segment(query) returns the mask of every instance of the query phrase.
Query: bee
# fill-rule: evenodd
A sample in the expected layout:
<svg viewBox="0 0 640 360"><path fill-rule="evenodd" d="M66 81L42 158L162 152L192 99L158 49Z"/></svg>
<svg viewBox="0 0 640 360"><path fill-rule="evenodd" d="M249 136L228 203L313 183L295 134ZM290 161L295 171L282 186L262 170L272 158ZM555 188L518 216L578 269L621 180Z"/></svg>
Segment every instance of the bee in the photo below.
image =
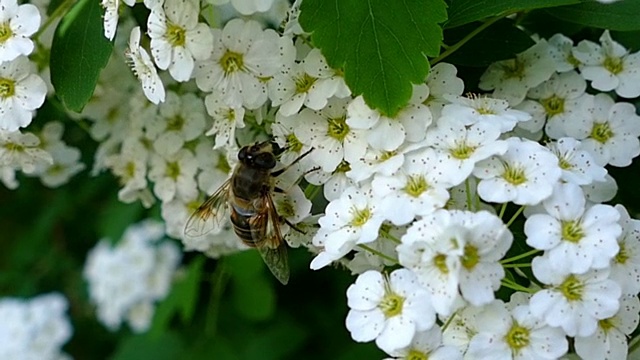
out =
<svg viewBox="0 0 640 360"><path fill-rule="evenodd" d="M290 167L310 153L312 149L302 154L286 167L273 171L277 163L277 156L283 151L278 145L270 141L266 141L242 147L238 154L238 163L229 179L205 201L198 208L188 219L185 226L184 234L189 237L199 237L206 234L221 224L228 211L230 220L235 233L244 244L257 249L265 263L276 278L285 286L288 282L290 274L289 270L286 244L281 233L280 225L285 219L278 215L272 197L274 191L283 192L274 185L275 178L283 173Z"/></svg>

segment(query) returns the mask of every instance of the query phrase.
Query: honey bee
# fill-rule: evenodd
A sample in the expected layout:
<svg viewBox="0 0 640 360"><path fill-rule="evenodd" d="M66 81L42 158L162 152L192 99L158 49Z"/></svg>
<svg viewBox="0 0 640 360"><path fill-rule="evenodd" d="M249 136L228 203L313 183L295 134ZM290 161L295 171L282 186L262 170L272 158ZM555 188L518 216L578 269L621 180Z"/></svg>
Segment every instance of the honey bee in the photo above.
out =
<svg viewBox="0 0 640 360"><path fill-rule="evenodd" d="M274 185L275 178L283 173L290 167L310 153L312 149L302 154L286 167L273 171L277 163L277 155L282 152L278 145L270 141L266 141L243 147L238 154L238 163L229 179L205 201L198 208L188 219L185 226L184 234L189 237L199 237L204 235L221 224L228 210L231 223L236 234L244 244L257 249L266 264L275 277L285 286L288 282L290 274L289 270L286 244L281 233L280 224L285 220L277 213L272 197L272 192L281 190Z"/></svg>

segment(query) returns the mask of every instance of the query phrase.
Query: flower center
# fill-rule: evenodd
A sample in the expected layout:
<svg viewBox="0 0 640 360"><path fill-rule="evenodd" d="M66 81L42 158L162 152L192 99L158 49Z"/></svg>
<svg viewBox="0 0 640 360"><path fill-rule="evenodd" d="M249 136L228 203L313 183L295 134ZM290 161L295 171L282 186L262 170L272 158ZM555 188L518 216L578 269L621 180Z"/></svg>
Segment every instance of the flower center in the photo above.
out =
<svg viewBox="0 0 640 360"><path fill-rule="evenodd" d="M8 143L4 145L5 149L6 149L10 152L23 152L25 149L25 147L19 144L15 143Z"/></svg>
<svg viewBox="0 0 640 360"><path fill-rule="evenodd" d="M304 73L301 77L297 77L295 80L296 88L296 93L304 93L308 92L315 82L316 82L317 78L311 76L306 73Z"/></svg>
<svg viewBox="0 0 640 360"><path fill-rule="evenodd" d="M183 117L179 115L177 115L173 117L168 119L167 124L167 128L165 128L169 131L178 131L182 129L185 123L185 121Z"/></svg>
<svg viewBox="0 0 640 360"><path fill-rule="evenodd" d="M630 257L628 251L627 252L625 243L620 243L619 246L619 251L614 258L614 261L619 264L625 264Z"/></svg>
<svg viewBox="0 0 640 360"><path fill-rule="evenodd" d="M515 322L506 335L505 339L510 348L517 351L529 345L530 341L530 334L528 329L521 326L516 323Z"/></svg>
<svg viewBox="0 0 640 360"><path fill-rule="evenodd" d="M15 81L11 79L1 78L0 79L0 97L3 98L8 98L14 96L15 92Z"/></svg>
<svg viewBox="0 0 640 360"><path fill-rule="evenodd" d="M594 124L591 132L590 137L597 141L601 143L606 143L610 138L614 136L614 134L610 127L608 123L598 123Z"/></svg>
<svg viewBox="0 0 640 360"><path fill-rule="evenodd" d="M621 58L617 57L608 57L604 60L603 67L613 74L616 75L622 72L624 68L623 63Z"/></svg>
<svg viewBox="0 0 640 360"><path fill-rule="evenodd" d="M383 151L379 157L379 159L378 157L379 162L383 162L397 155L396 151Z"/></svg>
<svg viewBox="0 0 640 360"><path fill-rule="evenodd" d="M583 292L584 286L581 281L572 274L566 278L564 282L560 285L559 290L567 300L572 301L578 301L582 299Z"/></svg>
<svg viewBox="0 0 640 360"><path fill-rule="evenodd" d="M444 274L448 274L449 272L446 262L447 256L444 254L438 254L433 258L434 264L434 265L440 272Z"/></svg>
<svg viewBox="0 0 640 360"><path fill-rule="evenodd" d="M428 357L425 353L415 349L410 349L406 356L404 358L407 360L428 360Z"/></svg>
<svg viewBox="0 0 640 360"><path fill-rule="evenodd" d="M504 179L511 184L516 186L525 183L527 180L524 169L518 166L507 165L505 173L503 175Z"/></svg>
<svg viewBox="0 0 640 360"><path fill-rule="evenodd" d="M285 199L284 201L279 201L277 211L280 216L285 218L294 216L295 214L295 209L292 203L289 201Z"/></svg>
<svg viewBox="0 0 640 360"><path fill-rule="evenodd" d="M564 112L565 99L554 95L546 99L541 100L541 103L543 106L547 115L550 117Z"/></svg>
<svg viewBox="0 0 640 360"><path fill-rule="evenodd" d="M286 137L287 148L296 153L299 153L302 149L303 145L297 137L293 133L289 133Z"/></svg>
<svg viewBox="0 0 640 360"><path fill-rule="evenodd" d="M394 317L394 316L398 315L402 312L403 304L405 299L397 294L393 292L387 292L382 300L378 306L384 314L386 318Z"/></svg>
<svg viewBox="0 0 640 360"><path fill-rule="evenodd" d="M237 53L227 50L221 58L219 62L225 74L225 75L242 70L244 67L242 54Z"/></svg>
<svg viewBox="0 0 640 360"><path fill-rule="evenodd" d="M425 179L423 175L410 175L404 190L406 193L415 198L419 197L423 193L429 188L429 186Z"/></svg>
<svg viewBox="0 0 640 360"><path fill-rule="evenodd" d="M601 329L606 333L607 332L611 329L615 327L614 322L613 324L612 318L609 318L605 319L599 320L598 324Z"/></svg>
<svg viewBox="0 0 640 360"><path fill-rule="evenodd" d="M348 134L350 130L349 126L346 123L346 116L336 118L328 118L328 126L327 135L337 140L342 142Z"/></svg>
<svg viewBox="0 0 640 360"><path fill-rule="evenodd" d="M174 180L177 180L180 174L180 166L178 162L168 162L166 168L166 176Z"/></svg>
<svg viewBox="0 0 640 360"><path fill-rule="evenodd" d="M352 207L351 211L352 215L352 219L350 223L352 226L356 227L360 227L364 225L371 217L371 212L369 208L359 209Z"/></svg>
<svg viewBox="0 0 640 360"><path fill-rule="evenodd" d="M5 42L13 36L13 32L10 26L10 24L8 21L1 24L0 25L0 44Z"/></svg>
<svg viewBox="0 0 640 360"><path fill-rule="evenodd" d="M228 108L223 116L224 119L231 123L235 123L236 119L236 113L234 109L232 108Z"/></svg>
<svg viewBox="0 0 640 360"><path fill-rule="evenodd" d="M465 143L459 143L456 147L450 150L450 154L455 158L460 160L464 160L469 158L474 152L476 148Z"/></svg>
<svg viewBox="0 0 640 360"><path fill-rule="evenodd" d="M506 60L502 65L502 70L503 68L505 78L518 78L520 79L524 77L526 67L524 63L520 59L516 58L517 59Z"/></svg>
<svg viewBox="0 0 640 360"><path fill-rule="evenodd" d="M128 161L124 169L124 175L123 177L126 182L134 178L136 170L136 166L135 162L131 161Z"/></svg>
<svg viewBox="0 0 640 360"><path fill-rule="evenodd" d="M185 29L175 24L169 23L167 29L167 41L174 47L184 47L186 40L186 33Z"/></svg>
<svg viewBox="0 0 640 360"><path fill-rule="evenodd" d="M562 239L568 241L572 243L577 243L584 237L584 233L582 229L581 225L579 221L561 221L562 232L561 230L562 235Z"/></svg>
<svg viewBox="0 0 640 360"><path fill-rule="evenodd" d="M472 270L476 265L479 261L480 257L479 256L477 247L470 244L466 244L464 248L464 253L461 259L461 264L468 270Z"/></svg>
<svg viewBox="0 0 640 360"><path fill-rule="evenodd" d="M350 165L347 161L343 160L342 160L340 164L339 164L334 172L335 173L345 173L351 170Z"/></svg>
<svg viewBox="0 0 640 360"><path fill-rule="evenodd" d="M559 167L564 170L569 170L573 168L574 167L567 159L563 157L560 157L558 158L559 162Z"/></svg>

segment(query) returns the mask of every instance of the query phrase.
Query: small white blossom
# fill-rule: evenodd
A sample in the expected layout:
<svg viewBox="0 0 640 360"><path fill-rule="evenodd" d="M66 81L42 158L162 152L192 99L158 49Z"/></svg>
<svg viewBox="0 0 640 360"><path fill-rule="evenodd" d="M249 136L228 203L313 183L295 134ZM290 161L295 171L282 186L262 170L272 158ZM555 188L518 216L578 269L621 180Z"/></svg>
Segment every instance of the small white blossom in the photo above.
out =
<svg viewBox="0 0 640 360"><path fill-rule="evenodd" d="M205 105L208 113L213 119L213 124L210 130L205 133L209 136L214 135L215 137L213 149L217 149L234 145L236 140L235 135L236 129L245 127L244 118L245 114L245 110L242 106L232 107L227 105L219 93L214 92L207 95L205 99Z"/></svg>
<svg viewBox="0 0 640 360"><path fill-rule="evenodd" d="M2 62L0 65L0 130L15 131L30 124L35 110L39 108L44 102L47 91L47 87L45 83L39 76L35 74L34 67L25 56L20 56L11 61Z"/></svg>
<svg viewBox="0 0 640 360"><path fill-rule="evenodd" d="M629 51L620 44L612 40L609 31L606 29L600 38L600 45L588 40L581 41L573 50L573 56L581 62L580 69L581 74L585 79L590 80L593 88L603 91L609 91L614 90L618 95L628 98L634 98L640 95L640 51L629 55Z"/></svg>
<svg viewBox="0 0 640 360"><path fill-rule="evenodd" d="M442 109L442 116L446 116L458 118L466 125L478 123L483 123L488 126L493 126L501 133L510 131L519 123L529 121L531 114L511 108L506 100L492 98L484 96L475 96L467 97L459 96L455 97L447 96L451 103Z"/></svg>
<svg viewBox="0 0 640 360"><path fill-rule="evenodd" d="M483 200L502 203L510 201L520 205L534 205L551 195L554 186L561 176L561 172L557 159L549 150L534 142L515 138L507 138L508 150L502 155L492 157L477 164L473 174L480 179L478 186L478 193Z"/></svg>
<svg viewBox="0 0 640 360"><path fill-rule="evenodd" d="M575 58L572 53L573 47L573 40L565 35L559 33L554 35L548 39L548 43L550 46L551 56L556 64L556 72L561 73L574 70L581 62Z"/></svg>
<svg viewBox="0 0 640 360"><path fill-rule="evenodd" d="M38 137L31 133L9 132L0 131L0 166L7 166L15 169L19 169L25 173L29 174L34 172L39 168L45 167L53 164L53 160L50 154L40 148L40 141Z"/></svg>
<svg viewBox="0 0 640 360"><path fill-rule="evenodd" d="M155 155L151 158L150 163L149 179L154 182L153 190L156 196L164 202L170 201L175 197L185 200L194 198L197 191L197 184L195 179L195 175L197 171L197 162L192 152L187 149L183 149L174 154L165 156Z"/></svg>
<svg viewBox="0 0 640 360"><path fill-rule="evenodd" d="M438 360L462 360L462 353L455 347L442 344L442 334L439 326L435 326L430 329L425 331L416 332L409 346L387 353L393 357L384 360L402 359L407 360L421 359Z"/></svg>
<svg viewBox="0 0 640 360"><path fill-rule="evenodd" d="M131 30L128 50L125 50L125 55L130 66L134 74L142 84L142 88L145 95L152 103L157 104L165 100L165 89L154 65L145 49L140 46L140 27L136 27Z"/></svg>
<svg viewBox="0 0 640 360"><path fill-rule="evenodd" d="M153 7L148 18L148 33L151 40L151 52L155 61L159 68L164 70L168 69L172 77L177 81L183 82L189 80L193 72L195 60L204 60L208 58L213 48L213 37L210 29L205 23L198 23L199 2L192 0L165 0L163 5Z"/></svg>
<svg viewBox="0 0 640 360"><path fill-rule="evenodd" d="M533 315L542 318L545 323L553 327L561 327L568 336L591 336L597 329L598 321L603 320L615 315L619 308L619 301L621 294L620 286L613 281L609 279L609 269L590 270L583 274L574 274L570 272L563 262L551 262L542 257L535 257L532 262L533 273L537 279L548 287L535 293L530 300L530 310Z"/></svg>
<svg viewBox="0 0 640 360"><path fill-rule="evenodd" d="M573 183L579 185L586 185L594 182L600 182L604 181L608 171L604 167L597 164L590 153L582 149L580 141L569 137L564 137L555 142L549 142L546 146L557 156L562 173L560 180L566 182Z"/></svg>
<svg viewBox="0 0 640 360"><path fill-rule="evenodd" d="M627 294L634 295L640 293L640 221L630 217L626 209L621 205L616 205L615 208L620 213L620 218L619 222L622 227L622 233L618 238L619 251L614 257L610 265L611 275L611 279L616 281L621 287L623 294Z"/></svg>
<svg viewBox="0 0 640 360"><path fill-rule="evenodd" d="M364 273L357 278L355 283L350 286L347 291L348 305L350 309L346 321L346 326L354 340L361 342L367 342L375 339L378 347L387 352L392 352L410 345L415 333L429 329L435 324L435 314L431 305L429 294L418 285L415 275L407 269L400 269L392 272L387 279L381 273L372 270Z"/></svg>
<svg viewBox="0 0 640 360"><path fill-rule="evenodd" d="M31 4L26 4L18 5L17 0L2 0L0 3L0 17L1 21L0 28L2 35L0 42L0 62L12 61L20 56L27 56L32 53L34 46L33 42L29 37L37 31L40 25L41 17L37 7Z"/></svg>
<svg viewBox="0 0 640 360"><path fill-rule="evenodd" d="M452 96L461 96L464 90L464 81L457 76L457 70L455 66L451 64L440 62L431 68L426 81L426 85L414 85L411 103L422 103L428 106L435 120L440 116L442 107L450 102L448 98Z"/></svg>

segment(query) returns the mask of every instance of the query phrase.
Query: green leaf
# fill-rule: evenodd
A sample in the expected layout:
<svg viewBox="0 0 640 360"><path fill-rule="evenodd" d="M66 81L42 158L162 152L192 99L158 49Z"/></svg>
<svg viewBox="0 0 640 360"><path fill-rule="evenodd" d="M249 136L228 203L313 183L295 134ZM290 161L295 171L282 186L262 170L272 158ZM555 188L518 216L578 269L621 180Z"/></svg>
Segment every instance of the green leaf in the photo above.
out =
<svg viewBox="0 0 640 360"><path fill-rule="evenodd" d="M116 198L114 197L101 212L100 217L101 220L98 225L98 233L101 238L106 238L113 244L118 242L127 228L139 219L144 209L140 203L126 204L121 202Z"/></svg>
<svg viewBox="0 0 640 360"><path fill-rule="evenodd" d="M299 356L292 356L295 352L303 347L305 341L309 335L309 328L306 328L295 322L290 318L278 318L278 321L273 323L269 328L264 330L260 336L247 343L243 350L244 358L247 359L273 360L292 358L296 358ZM268 347L269 351L265 352Z"/></svg>
<svg viewBox="0 0 640 360"><path fill-rule="evenodd" d="M273 317L276 309L276 296L271 279L267 280L264 274L250 279L245 279L241 281L234 281L231 290L231 299L236 309L240 315L248 320L255 321L262 321Z"/></svg>
<svg viewBox="0 0 640 360"><path fill-rule="evenodd" d="M57 95L68 109L80 112L90 99L97 83L100 72L106 65L113 48L111 42L104 37L103 32L102 8L99 1L91 0L79 0L62 19L56 30L52 44L50 62L51 80Z"/></svg>
<svg viewBox="0 0 640 360"><path fill-rule="evenodd" d="M369 106L388 116L394 116L411 98L412 84L422 83L426 78L430 69L426 56L438 56L442 38L442 30L438 24L446 20L445 3L441 0L396 0L392 1L380 0L305 0L301 6L300 23L305 30L311 33L311 37L315 46L320 48L332 68L343 69L346 82L354 95L362 95Z"/></svg>
<svg viewBox="0 0 640 360"><path fill-rule="evenodd" d="M566 21L593 27L612 30L623 31L629 31L640 30L640 1L633 1L627 0L609 4L603 4L596 2L587 2L576 5L556 8L548 12L553 16Z"/></svg>
<svg viewBox="0 0 640 360"><path fill-rule="evenodd" d="M579 0L479 0L451 0L448 11L449 15L449 19L445 26L449 28L496 16L503 16L520 11L559 6L563 5L579 3Z"/></svg>
<svg viewBox="0 0 640 360"><path fill-rule="evenodd" d="M133 336L127 338L121 342L119 347L111 358L111 360L136 360L143 359L166 360L178 359L184 351L185 347L180 337L174 333L163 333L158 336L152 336L148 334Z"/></svg>
<svg viewBox="0 0 640 360"><path fill-rule="evenodd" d="M496 61L513 58L517 54L529 48L535 43L528 34L516 27L511 20L504 19L497 22L481 32L466 43L459 49L447 57L445 61L457 65L484 67ZM445 39L449 42L456 42L460 40L476 27L476 24L470 24L445 31Z"/></svg>

